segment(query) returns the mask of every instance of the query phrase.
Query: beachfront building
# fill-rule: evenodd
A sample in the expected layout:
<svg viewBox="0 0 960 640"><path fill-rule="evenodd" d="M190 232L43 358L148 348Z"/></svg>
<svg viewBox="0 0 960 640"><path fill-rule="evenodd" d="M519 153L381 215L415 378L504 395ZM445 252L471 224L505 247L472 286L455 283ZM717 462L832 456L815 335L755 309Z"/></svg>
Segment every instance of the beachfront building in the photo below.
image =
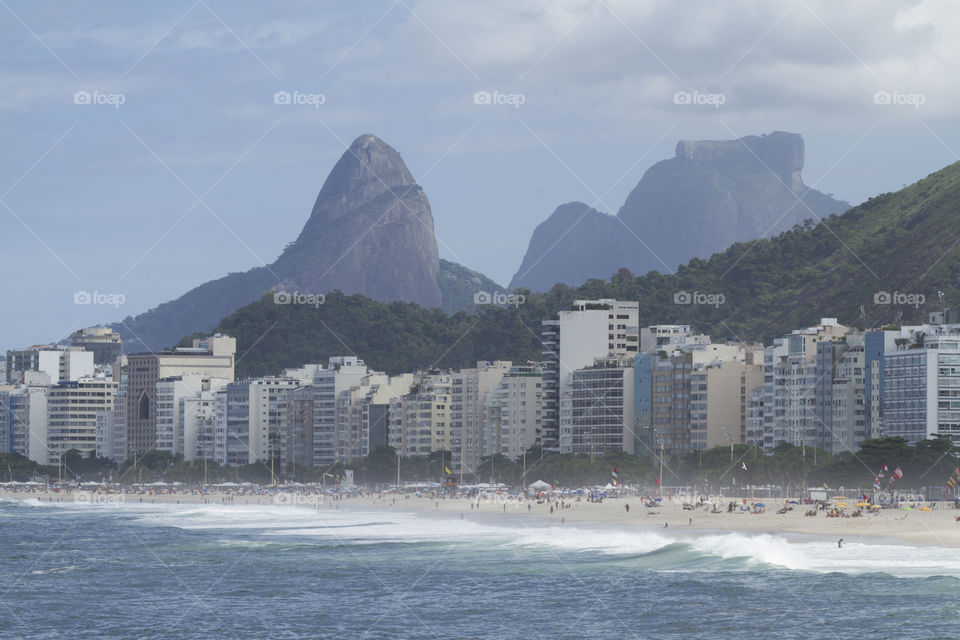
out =
<svg viewBox="0 0 960 640"><path fill-rule="evenodd" d="M339 454L340 448L338 438L338 408L337 399L339 394L359 386L361 380L371 372L361 359L351 356L330 357L327 368L317 371L313 381L314 396L312 445L313 449L313 464L317 466L330 465L342 459Z"/></svg>
<svg viewBox="0 0 960 640"><path fill-rule="evenodd" d="M336 399L337 448L336 453L338 460L347 461L366 456L378 445L388 445L388 425L390 400L408 393L415 382L414 374L403 374L399 376L389 376L381 372L369 372L361 378L355 386L345 389L339 393Z"/></svg>
<svg viewBox="0 0 960 640"><path fill-rule="evenodd" d="M690 374L690 446L692 450L703 450L723 445L740 444L747 441L748 419L748 407L752 390L762 383L763 369L761 364L748 364L735 358L726 360L718 359L706 364L696 363Z"/></svg>
<svg viewBox="0 0 960 640"><path fill-rule="evenodd" d="M218 334L208 338L194 339L192 347L154 353L129 354L120 375L127 374L126 407L123 426L126 457L153 449L157 441L157 383L161 380L178 376L196 375L205 378L221 378L233 382L236 345L235 338Z"/></svg>
<svg viewBox="0 0 960 640"><path fill-rule="evenodd" d="M955 444L960 444L960 327L952 324L915 332L912 340L902 339L897 350L884 356L884 388L882 406L882 434L886 436L901 436L913 443L929 438L936 434L948 435Z"/></svg>
<svg viewBox="0 0 960 640"><path fill-rule="evenodd" d="M569 450L560 450L565 453L599 455L607 451L625 451L633 454L635 450L634 387L634 356L597 358L593 365L573 371L572 379L570 441Z"/></svg>
<svg viewBox="0 0 960 640"><path fill-rule="evenodd" d="M418 381L409 393L391 401L390 406L390 445L404 457L415 456L425 456L435 451L450 451L452 442L451 425L453 409L454 391L459 374L451 371L434 371L427 373L421 373Z"/></svg>
<svg viewBox="0 0 960 640"><path fill-rule="evenodd" d="M451 415L451 469L458 473L463 466L464 472L470 473L479 466L481 457L486 454L484 448L484 437L487 427L485 420L485 412L489 401L506 377L514 370L513 363L509 361L479 361L475 368L461 369L454 379ZM537 435L532 428L533 438Z"/></svg>
<svg viewBox="0 0 960 640"><path fill-rule="evenodd" d="M577 300L567 309L561 310L555 317L542 322L541 331L543 378L543 409L540 444L548 449L563 450L572 447L572 442L561 442L559 407L561 398L572 391L572 377L575 370L593 365L595 358L630 356L639 354L639 303L620 301L613 299Z"/></svg>
<svg viewBox="0 0 960 640"><path fill-rule="evenodd" d="M71 345L93 353L93 360L95 365L108 365L113 366L122 353L122 340L119 333L108 327L91 327L78 330L71 337Z"/></svg>
<svg viewBox="0 0 960 640"><path fill-rule="evenodd" d="M22 350L7 351L6 359L7 363L6 380L8 384L17 384L24 381L23 373L29 371L38 371L48 374L51 385L64 381L76 381L82 378L93 377L95 372L94 353L79 347L69 347L57 345L41 345Z"/></svg>
<svg viewBox="0 0 960 640"><path fill-rule="evenodd" d="M851 328L839 324L835 318L823 318L818 325L794 331L766 348L764 356L763 391L763 430L761 438L756 428L752 429L754 443L763 446L765 453L772 453L774 447L781 443L813 447L829 445L833 440L830 427L833 417L833 404L832 399L834 370L839 359L850 345L843 344Z"/></svg>
<svg viewBox="0 0 960 640"><path fill-rule="evenodd" d="M195 459L198 448L198 436L200 429L206 427L213 414L214 393L231 382L225 378L209 378L194 374L181 376L175 376L158 381L156 394L157 402L156 408L157 418L156 430L157 434L156 449L176 454L182 454L188 460Z"/></svg>
<svg viewBox="0 0 960 640"><path fill-rule="evenodd" d="M61 456L71 450L78 450L85 456L96 451L97 439L97 412L112 412L117 383L111 380L84 378L77 381L63 381L51 387L47 396L47 435L45 464L57 464Z"/></svg>
<svg viewBox="0 0 960 640"><path fill-rule="evenodd" d="M512 460L516 460L537 443L542 421L542 395L543 373L541 366L533 364L513 367L504 375L499 384L488 393L483 407L482 450L482 456L500 454Z"/></svg>
<svg viewBox="0 0 960 640"><path fill-rule="evenodd" d="M273 460L278 464L283 458L282 445L289 440L291 416L302 418L302 408L297 408L291 413L289 403L295 397L302 400L305 391L296 396L290 393L305 387L302 380L283 377L262 377L228 384L214 394L214 459L221 464L237 465ZM198 436L196 446L200 447L204 439Z"/></svg>

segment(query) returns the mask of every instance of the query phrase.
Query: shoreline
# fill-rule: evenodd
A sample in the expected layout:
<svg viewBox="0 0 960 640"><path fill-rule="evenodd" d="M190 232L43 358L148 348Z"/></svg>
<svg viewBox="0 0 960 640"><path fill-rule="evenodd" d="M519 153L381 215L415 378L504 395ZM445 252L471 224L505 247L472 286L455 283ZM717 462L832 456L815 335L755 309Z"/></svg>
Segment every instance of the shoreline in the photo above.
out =
<svg viewBox="0 0 960 640"><path fill-rule="evenodd" d="M312 494L234 494L226 493L192 494L116 494L73 491L59 493L40 491L16 492L0 491L0 499L19 500L36 499L43 503L112 504L250 505L282 507L292 506L349 511L402 511L427 519L461 518L481 522L522 522L538 527L581 525L687 536L720 535L728 533L781 535L789 539L804 538L847 542L900 543L960 548L960 510L939 504L930 511L883 509L876 514L866 513L860 517L827 518L822 510L812 517L804 515L809 505L793 505L793 510L783 514L774 513L781 505L768 500L764 513L740 512L711 513L703 507L685 511L681 503L666 498L657 508L645 508L639 497L608 498L601 503L577 502L549 502L486 499L438 498L387 495L334 499ZM742 499L726 498L724 503L742 504Z"/></svg>

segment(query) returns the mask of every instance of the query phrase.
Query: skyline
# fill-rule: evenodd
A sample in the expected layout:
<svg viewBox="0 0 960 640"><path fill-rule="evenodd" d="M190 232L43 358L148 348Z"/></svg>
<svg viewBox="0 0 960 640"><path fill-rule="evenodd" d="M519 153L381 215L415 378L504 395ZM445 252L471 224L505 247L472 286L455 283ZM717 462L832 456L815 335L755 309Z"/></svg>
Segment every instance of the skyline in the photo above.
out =
<svg viewBox="0 0 960 640"><path fill-rule="evenodd" d="M101 14L70 6L36 7L24 2L2 2L6 71L0 73L2 129L11 151L0 160L0 235L9 264L23 265L28 278L5 280L2 293L32 310L28 317L8 319L5 349L61 339L80 327L136 315L205 281L272 261L299 232L328 172L355 136L373 132L401 153L431 200L441 257L478 271L505 285L519 265L532 231L560 205L577 199L613 215L648 167L671 156L679 139L726 139L781 130L800 132L806 141L805 182L854 204L879 193L896 190L958 159L950 68L960 54L960 20L946 2L851 3L837 9L824 2L738 2L743 11L681 10L661 2L639 7L624 2L496 3L447 5L439 2L324 3L291 2L278 7L199 1L152 7L100 3ZM123 295L121 305L74 305L77 290ZM522 104L475 104L474 95L481 90L522 97ZM720 104L675 104L677 91L724 96ZM274 103L277 92L310 96L301 104ZM877 91L903 104L877 104Z"/></svg>

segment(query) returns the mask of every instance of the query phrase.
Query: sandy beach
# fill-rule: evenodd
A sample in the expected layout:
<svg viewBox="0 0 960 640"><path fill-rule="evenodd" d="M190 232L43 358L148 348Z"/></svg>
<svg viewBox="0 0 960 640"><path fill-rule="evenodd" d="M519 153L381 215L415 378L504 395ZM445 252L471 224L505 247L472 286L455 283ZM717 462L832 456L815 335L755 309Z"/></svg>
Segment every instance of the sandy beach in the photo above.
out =
<svg viewBox="0 0 960 640"><path fill-rule="evenodd" d="M763 500L767 507L760 513L739 510L743 499L728 497L717 503L723 512L711 513L712 502L688 511L681 500L666 498L655 508L647 508L638 496L605 499L602 503L564 499L562 509L558 500L547 501L504 499L433 498L397 495L334 498L310 494L231 494L227 493L131 494L107 494L74 491L67 493L43 492L0 492L0 498L58 503L71 502L103 505L125 503L226 504L310 507L320 511L332 509L354 510L402 510L426 518L460 518L485 521L507 518L520 518L531 526L599 525L625 529L666 530L672 535L696 535L721 532L785 534L850 542L898 541L916 544L960 547L960 512L949 504L929 503L930 511L887 508L873 513L866 509L861 517L828 518L823 510L815 516L806 516L809 505L791 505L793 509L782 514L775 512L785 504L782 500ZM739 509L729 514L726 506L734 501ZM846 513L854 512L852 499ZM757 500L746 500L748 506Z"/></svg>

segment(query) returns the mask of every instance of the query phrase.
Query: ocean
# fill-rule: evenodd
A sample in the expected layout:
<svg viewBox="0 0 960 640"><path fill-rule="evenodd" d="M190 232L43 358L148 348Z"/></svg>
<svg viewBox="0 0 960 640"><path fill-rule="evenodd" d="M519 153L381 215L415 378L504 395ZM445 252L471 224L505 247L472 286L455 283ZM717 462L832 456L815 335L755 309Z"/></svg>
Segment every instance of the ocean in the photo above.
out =
<svg viewBox="0 0 960 640"><path fill-rule="evenodd" d="M835 541L720 532L692 537L656 530L532 524L524 518L426 517L388 509L362 511L280 505L85 504L0 500L0 638L259 638L522 639L727 638L955 638L960 636L960 549L849 541L839 550Z"/></svg>

